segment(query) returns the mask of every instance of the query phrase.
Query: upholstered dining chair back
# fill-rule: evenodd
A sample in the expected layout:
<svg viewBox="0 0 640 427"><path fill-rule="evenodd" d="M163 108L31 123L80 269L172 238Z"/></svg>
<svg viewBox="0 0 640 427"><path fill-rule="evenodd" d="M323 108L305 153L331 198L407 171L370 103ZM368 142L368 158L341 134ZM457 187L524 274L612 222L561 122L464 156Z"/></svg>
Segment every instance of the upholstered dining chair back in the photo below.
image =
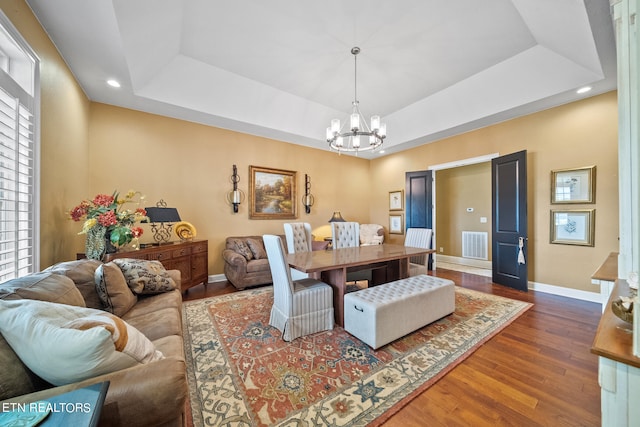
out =
<svg viewBox="0 0 640 427"><path fill-rule="evenodd" d="M287 245L287 249L289 253L306 252L312 251L312 231L309 223L297 222L293 223L285 223L284 228Z"/></svg>
<svg viewBox="0 0 640 427"><path fill-rule="evenodd" d="M312 240L311 227L309 223L297 222L295 223L285 223L284 228L288 253L307 252L312 251ZM297 280L309 277L308 274L292 268L290 272L293 280Z"/></svg>
<svg viewBox="0 0 640 427"><path fill-rule="evenodd" d="M360 237L359 232L360 230L359 223L355 222L332 222L332 245L333 249L338 249L348 247L356 247L360 245Z"/></svg>
<svg viewBox="0 0 640 427"><path fill-rule="evenodd" d="M291 275L282 241L279 236L271 235L264 235L263 237L273 281L274 302L271 311L269 324L281 331L283 340L290 341L301 336L332 329L334 325L333 290L329 285L316 279L308 278L293 281Z"/></svg>
<svg viewBox="0 0 640 427"><path fill-rule="evenodd" d="M428 249L432 249L432 236L433 232L432 229L422 228L408 228L406 232L405 243L405 247L414 247ZM428 270L428 255L420 255L410 258L410 276L413 276L421 274L425 274Z"/></svg>

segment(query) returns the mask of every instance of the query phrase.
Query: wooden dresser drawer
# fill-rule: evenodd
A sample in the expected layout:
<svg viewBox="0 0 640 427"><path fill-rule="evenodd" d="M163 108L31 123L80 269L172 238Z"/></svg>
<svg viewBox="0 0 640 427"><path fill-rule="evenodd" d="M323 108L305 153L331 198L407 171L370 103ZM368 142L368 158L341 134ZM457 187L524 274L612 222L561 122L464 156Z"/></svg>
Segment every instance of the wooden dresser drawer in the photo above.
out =
<svg viewBox="0 0 640 427"><path fill-rule="evenodd" d="M191 249L192 249L192 253L196 254L197 253L208 252L208 243L206 242L199 242L194 244L193 245Z"/></svg>
<svg viewBox="0 0 640 427"><path fill-rule="evenodd" d="M152 252L148 254L148 259L150 260L154 260L163 261L170 260L172 257L172 250L163 250L165 251L160 251Z"/></svg>
<svg viewBox="0 0 640 427"><path fill-rule="evenodd" d="M193 248L189 247L180 247L182 248L174 249L172 252L172 257L175 258L190 255Z"/></svg>

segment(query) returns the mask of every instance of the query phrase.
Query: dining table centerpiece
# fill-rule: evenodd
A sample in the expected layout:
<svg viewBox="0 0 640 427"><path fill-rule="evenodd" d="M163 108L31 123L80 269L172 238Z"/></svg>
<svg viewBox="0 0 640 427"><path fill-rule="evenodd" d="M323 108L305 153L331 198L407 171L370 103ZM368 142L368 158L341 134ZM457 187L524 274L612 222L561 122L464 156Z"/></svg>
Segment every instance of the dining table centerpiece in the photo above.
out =
<svg viewBox="0 0 640 427"><path fill-rule="evenodd" d="M138 207L144 198L140 192L130 190L122 198L116 190L112 195L98 194L91 200L84 200L78 205L71 209L69 213L71 219L77 222L84 221L82 229L78 234L86 234L85 252L86 258L101 260L106 253L114 253L120 248L140 237L143 233L143 229L135 224L148 219L146 209ZM137 205L129 208L124 205Z"/></svg>

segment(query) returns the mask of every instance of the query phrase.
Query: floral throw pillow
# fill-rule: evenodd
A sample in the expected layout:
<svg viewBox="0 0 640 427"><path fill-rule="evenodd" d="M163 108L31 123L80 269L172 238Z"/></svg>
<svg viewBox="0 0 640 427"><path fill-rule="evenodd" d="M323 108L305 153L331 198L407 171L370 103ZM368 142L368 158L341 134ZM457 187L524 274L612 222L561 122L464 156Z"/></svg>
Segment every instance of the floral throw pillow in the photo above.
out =
<svg viewBox="0 0 640 427"><path fill-rule="evenodd" d="M249 248L255 259L266 259L267 255L265 250L262 245L259 241L255 239L250 238L248 239L247 240L247 245Z"/></svg>
<svg viewBox="0 0 640 427"><path fill-rule="evenodd" d="M253 254L247 245L243 240L238 239L234 239L232 243L232 246L235 251L245 257L246 260L249 261L253 258Z"/></svg>
<svg viewBox="0 0 640 427"><path fill-rule="evenodd" d="M136 294L140 295L149 294L156 294L170 291L177 288L175 281L171 278L161 262L136 259L123 258L112 261L118 266L122 272L130 289Z"/></svg>

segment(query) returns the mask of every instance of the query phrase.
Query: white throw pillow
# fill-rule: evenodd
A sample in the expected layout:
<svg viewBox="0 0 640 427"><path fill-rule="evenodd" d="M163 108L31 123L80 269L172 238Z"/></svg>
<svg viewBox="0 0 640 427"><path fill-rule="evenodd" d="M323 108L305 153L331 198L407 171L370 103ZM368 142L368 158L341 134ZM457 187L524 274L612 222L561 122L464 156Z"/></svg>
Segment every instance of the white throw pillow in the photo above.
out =
<svg viewBox="0 0 640 427"><path fill-rule="evenodd" d="M162 358L164 357L144 335L132 326L112 314L99 310L33 300L16 300L8 301L0 300L0 331L6 340L20 358L34 373L54 385L64 385Z"/></svg>

